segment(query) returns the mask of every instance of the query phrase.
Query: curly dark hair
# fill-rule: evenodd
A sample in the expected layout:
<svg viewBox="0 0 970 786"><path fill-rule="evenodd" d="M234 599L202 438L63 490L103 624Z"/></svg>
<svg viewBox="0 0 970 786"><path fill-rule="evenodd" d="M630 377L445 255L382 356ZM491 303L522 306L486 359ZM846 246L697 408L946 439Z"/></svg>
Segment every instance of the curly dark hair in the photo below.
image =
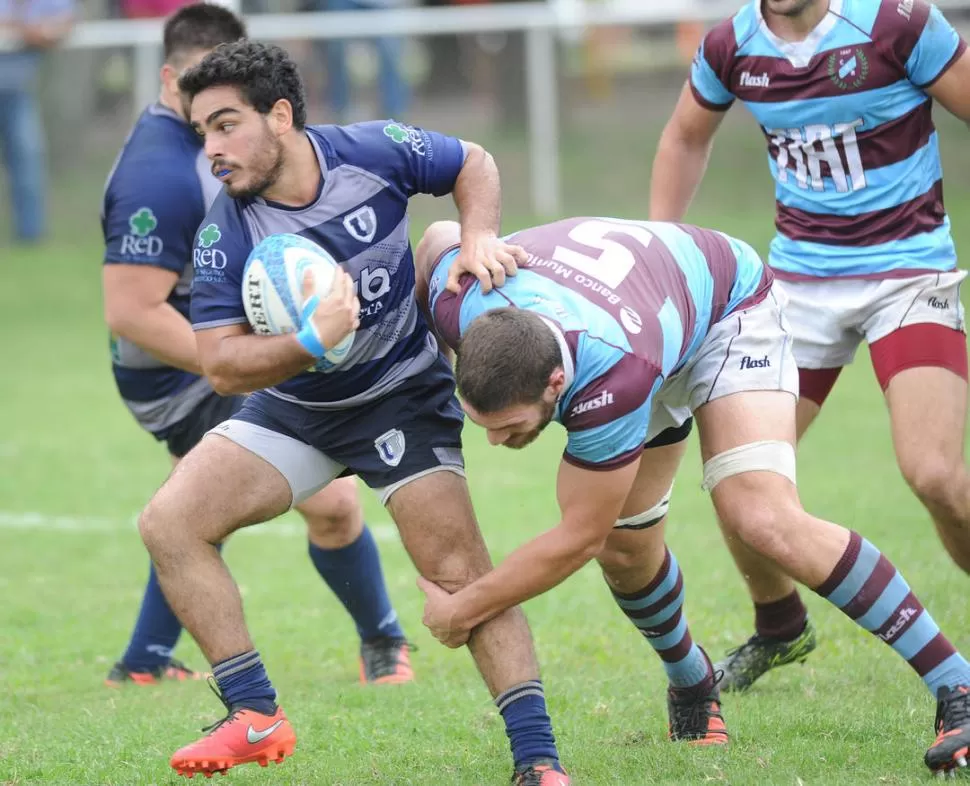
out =
<svg viewBox="0 0 970 786"><path fill-rule="evenodd" d="M191 52L212 49L220 44L236 41L246 37L247 33L244 22L231 11L222 6L203 2L184 6L167 18L163 31L163 48L165 61L170 62Z"/></svg>
<svg viewBox="0 0 970 786"><path fill-rule="evenodd" d="M505 307L488 311L473 320L462 337L456 352L455 376L459 393L477 411L490 414L521 404L534 404L540 400L552 374L563 362L559 343L550 329L535 312L513 307Z"/></svg>
<svg viewBox="0 0 970 786"><path fill-rule="evenodd" d="M303 129L306 121L306 109L303 83L296 66L285 50L277 46L248 40L241 40L219 45L196 66L186 71L179 79L179 88L191 100L202 91L217 86L234 86L238 88L245 101L260 113L266 115L279 100L286 99L292 107L294 128Z"/></svg>

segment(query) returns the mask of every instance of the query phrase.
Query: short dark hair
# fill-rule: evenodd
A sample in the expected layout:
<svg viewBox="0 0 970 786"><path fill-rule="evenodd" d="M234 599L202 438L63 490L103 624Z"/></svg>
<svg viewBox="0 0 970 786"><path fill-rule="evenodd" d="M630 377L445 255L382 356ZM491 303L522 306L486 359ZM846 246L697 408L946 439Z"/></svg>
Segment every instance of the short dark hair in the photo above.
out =
<svg viewBox="0 0 970 786"><path fill-rule="evenodd" d="M294 126L298 129L305 127L306 113L304 87L296 65L285 50L277 46L248 40L241 40L219 45L198 64L184 73L179 80L179 89L191 99L201 92L215 86L236 86L247 103L262 114L266 115L279 100L286 99L292 107Z"/></svg>
<svg viewBox="0 0 970 786"><path fill-rule="evenodd" d="M474 319L461 339L457 349L455 373L459 394L476 410L483 413L494 413L516 405L535 403L540 400L549 383L550 376L563 362L560 346L551 329L533 312L513 307L490 310Z"/></svg>
<svg viewBox="0 0 970 786"><path fill-rule="evenodd" d="M221 44L238 40L246 37L247 33L244 22L231 11L223 6L203 2L184 6L169 16L164 24L163 35L163 46L165 62L169 62L175 58L195 51L210 50Z"/></svg>

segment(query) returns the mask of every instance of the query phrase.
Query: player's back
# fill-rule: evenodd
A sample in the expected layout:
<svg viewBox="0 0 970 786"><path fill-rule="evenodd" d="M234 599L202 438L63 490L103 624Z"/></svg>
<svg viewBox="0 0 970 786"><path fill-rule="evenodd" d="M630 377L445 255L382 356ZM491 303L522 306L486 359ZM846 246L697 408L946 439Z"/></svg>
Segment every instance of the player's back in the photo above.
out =
<svg viewBox="0 0 970 786"><path fill-rule="evenodd" d="M966 46L938 11L918 0L831 0L828 14L806 39L797 43L783 41L769 30L756 0L708 33L692 67L691 85L697 101L711 109L726 109L735 98L742 100L762 127L768 143L769 163L776 185L776 235L768 262L784 277L875 276L949 270L955 266L955 252L943 204L942 171L928 88L962 52Z"/></svg>
<svg viewBox="0 0 970 786"><path fill-rule="evenodd" d="M771 276L754 251L745 244L720 233L687 225L585 217L568 219L517 232L508 240L524 247L530 258L504 286L484 295L473 278L464 279L463 294L448 307L435 309L435 322L453 346L471 321L485 311L511 304L540 313L560 325L576 359L578 388L628 355L664 378L684 365L702 343L711 326L742 307L763 297L771 285ZM443 260L432 280L431 303L437 303L442 284Z"/></svg>
<svg viewBox="0 0 970 786"><path fill-rule="evenodd" d="M158 103L144 110L125 142L106 181L101 217L105 246L104 263L156 267L174 272L178 277L167 302L184 317L189 318L190 292L193 277L192 244L198 225L222 184L210 173L198 136L179 115ZM212 390L206 381L195 374L166 365L123 336L112 335L112 369L122 397L142 426L159 435L184 416Z"/></svg>

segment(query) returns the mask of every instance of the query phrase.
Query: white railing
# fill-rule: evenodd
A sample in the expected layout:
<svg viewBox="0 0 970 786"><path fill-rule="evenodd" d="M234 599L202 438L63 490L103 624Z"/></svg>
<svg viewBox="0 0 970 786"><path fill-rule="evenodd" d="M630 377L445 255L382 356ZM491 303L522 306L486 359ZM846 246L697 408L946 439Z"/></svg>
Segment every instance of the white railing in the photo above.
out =
<svg viewBox="0 0 970 786"><path fill-rule="evenodd" d="M526 50L526 78L530 151L530 178L533 211L539 216L558 216L560 206L558 89L555 50L556 35L574 34L586 28L619 25L659 25L692 20L710 22L729 17L743 5L743 0L611 0L589 3L585 0L553 0L545 2L396 9L378 14L371 12L319 12L251 15L246 19L251 37L263 40L366 38L382 36L420 36L490 32L524 32ZM132 46L135 51L135 95L137 108L153 101L157 93L162 22L158 20L82 21L67 42L66 47L84 49ZM936 0L940 9L970 8L970 0ZM223 0L224 4L238 7L238 0Z"/></svg>

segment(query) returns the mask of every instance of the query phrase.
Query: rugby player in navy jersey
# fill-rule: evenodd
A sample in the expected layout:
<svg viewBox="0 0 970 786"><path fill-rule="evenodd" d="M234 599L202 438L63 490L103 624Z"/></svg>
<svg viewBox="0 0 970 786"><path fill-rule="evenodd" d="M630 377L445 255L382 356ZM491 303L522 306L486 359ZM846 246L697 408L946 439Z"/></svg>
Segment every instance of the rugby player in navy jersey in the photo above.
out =
<svg viewBox="0 0 970 786"><path fill-rule="evenodd" d="M174 753L170 764L182 774L211 773L249 762L279 761L294 751L296 739L247 630L239 593L215 545L238 528L267 520L300 503L345 473L354 473L381 495L420 574L455 590L488 571L491 562L474 518L464 476L461 443L462 412L454 396L454 378L415 302L413 260L408 235L407 200L416 193L453 194L461 220L461 250L454 275L467 271L502 284L505 266L513 269L516 249L499 241L500 187L494 160L478 145L388 120L347 126L306 126L303 86L294 63L281 48L248 42L219 46L178 80L212 169L224 185L196 235L191 315L202 369L220 395L252 392L239 412L209 433L187 454L141 515L139 527L170 605L208 658L228 713L204 738ZM560 765L529 630L521 610L511 609L478 629L467 644L502 713L513 752L515 784L557 786L570 782ZM275 336L254 335L246 319L240 281L248 254L261 239L282 232L297 233L323 246L342 266L326 299L309 299L300 333ZM357 335L346 360L334 368L322 356L352 331Z"/></svg>
<svg viewBox="0 0 970 786"><path fill-rule="evenodd" d="M189 318L189 293L194 274L192 247L198 227L222 186L211 173L199 136L188 123L177 84L178 74L198 62L216 45L245 37L245 26L232 12L218 5L202 3L185 6L167 19L163 30L164 60L159 101L146 109L134 126L107 180L102 215L105 244L103 279L105 316L112 333L112 366L120 395L140 426L165 443L175 465L201 438L205 432L241 409L244 396L219 396L204 376ZM355 479L348 476L303 502L298 508L308 524L309 554L319 573L349 612L361 637L360 660L361 680L372 683L405 682L413 679L408 644L387 595L376 544L363 519ZM152 684L162 679L185 679L202 677L171 656L183 628L167 603L152 569L129 646L107 676L107 684Z"/></svg>

